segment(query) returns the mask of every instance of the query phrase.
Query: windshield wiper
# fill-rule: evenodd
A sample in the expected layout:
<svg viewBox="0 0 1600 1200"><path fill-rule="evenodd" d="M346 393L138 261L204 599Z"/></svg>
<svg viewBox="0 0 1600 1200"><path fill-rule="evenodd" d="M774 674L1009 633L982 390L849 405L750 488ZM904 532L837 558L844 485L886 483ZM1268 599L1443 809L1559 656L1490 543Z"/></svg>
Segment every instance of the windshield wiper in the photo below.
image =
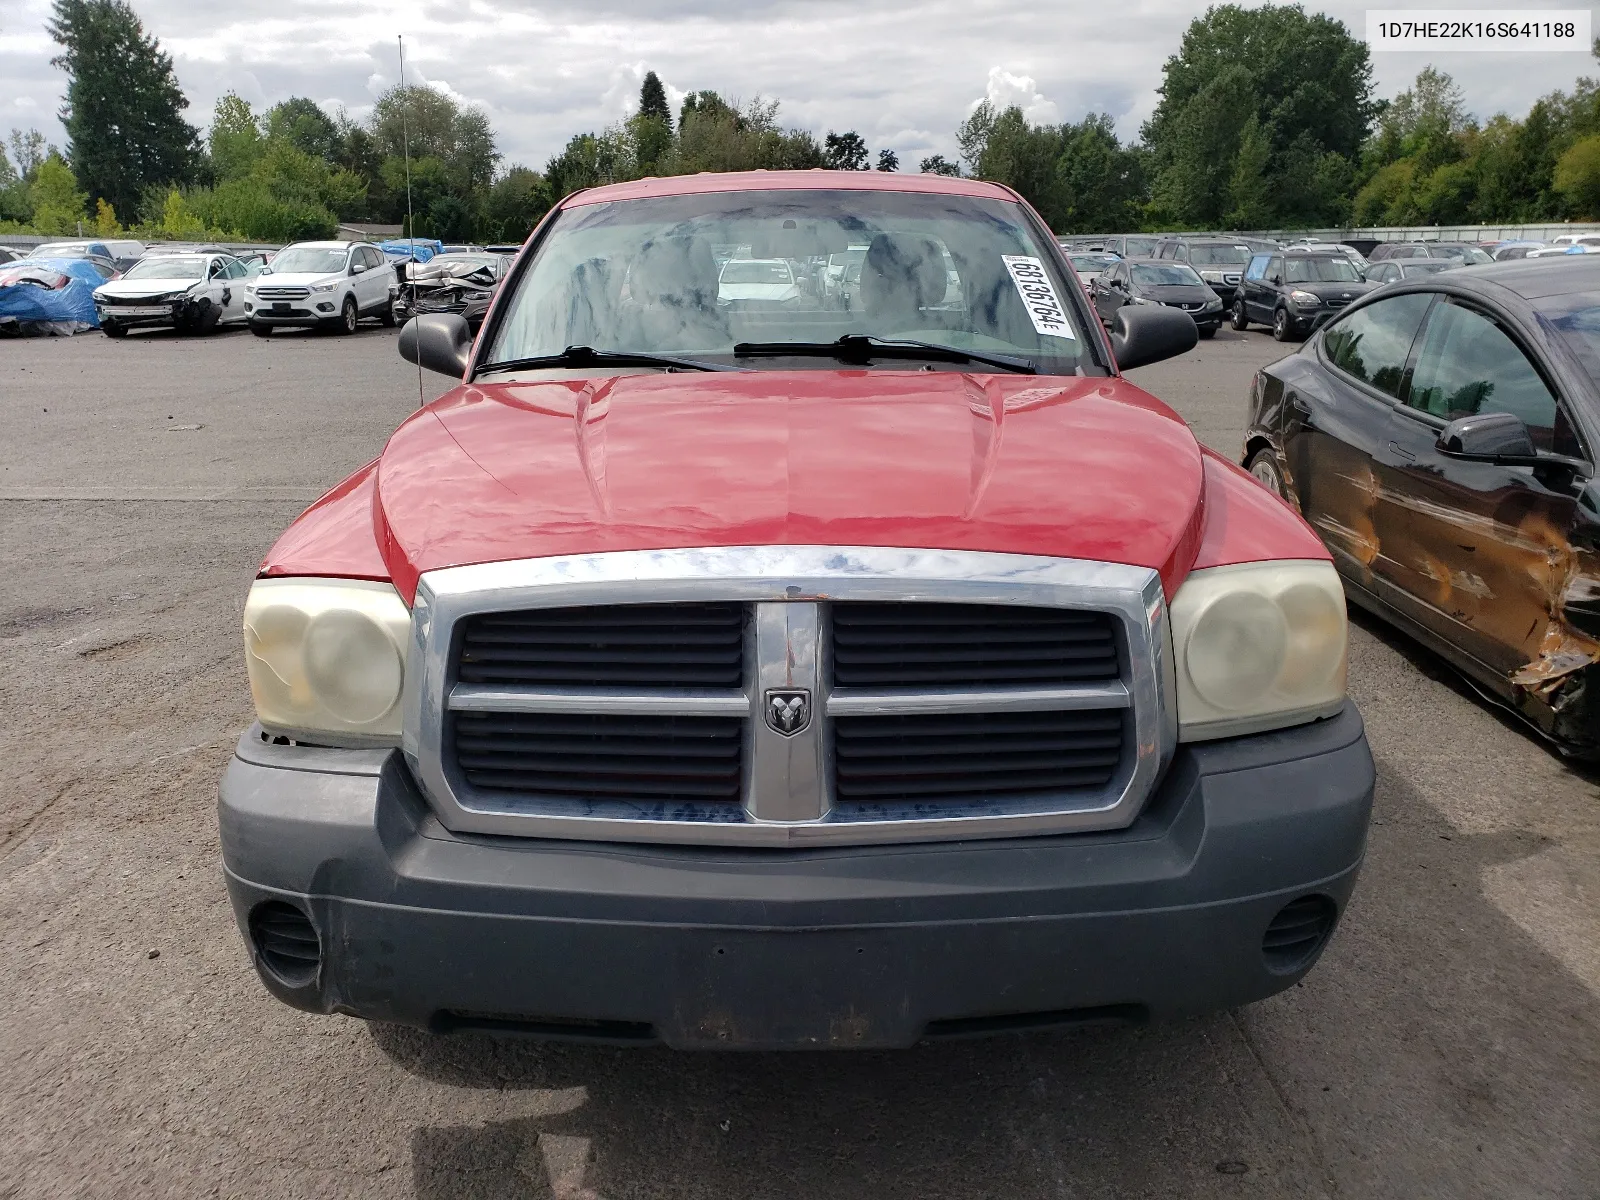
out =
<svg viewBox="0 0 1600 1200"><path fill-rule="evenodd" d="M795 356L832 357L849 362L864 361L874 358L927 359L952 362L976 362L1023 374L1037 374L1037 366L1029 359L969 350L910 339L886 339L869 335L847 334L831 342L768 342L735 344L733 353L737 357L770 357Z"/></svg>
<svg viewBox="0 0 1600 1200"><path fill-rule="evenodd" d="M569 346L559 354L507 360L485 364L477 368L475 374L550 368L624 367L628 366L657 367L672 370L685 370L715 372L732 371L745 371L749 368L679 357L624 351L601 350L587 346Z"/></svg>

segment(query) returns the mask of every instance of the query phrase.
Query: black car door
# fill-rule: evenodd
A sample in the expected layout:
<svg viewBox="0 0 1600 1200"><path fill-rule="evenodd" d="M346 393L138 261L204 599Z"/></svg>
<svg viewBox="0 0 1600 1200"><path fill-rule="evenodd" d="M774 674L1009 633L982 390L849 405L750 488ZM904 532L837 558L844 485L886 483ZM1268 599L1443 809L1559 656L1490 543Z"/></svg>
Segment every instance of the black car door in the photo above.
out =
<svg viewBox="0 0 1600 1200"><path fill-rule="evenodd" d="M1583 450L1551 381L1494 313L1442 295L1430 312L1415 349L1402 404L1394 410L1390 447L1400 463L1379 507L1378 534L1384 550L1377 566L1384 599L1445 642L1462 665L1507 695L1515 672L1540 657L1554 629L1579 492L1588 473L1557 462L1538 467L1466 461L1439 452L1436 438L1448 421L1476 413L1509 412L1521 417L1539 450L1579 459Z"/></svg>
<svg viewBox="0 0 1600 1200"><path fill-rule="evenodd" d="M1092 286L1095 308L1102 320L1109 322L1117 309L1125 303L1125 290L1129 269L1126 264L1119 264L1097 278Z"/></svg>
<svg viewBox="0 0 1600 1200"><path fill-rule="evenodd" d="M1374 514L1383 472L1392 464L1387 443L1410 349L1432 297L1413 292L1359 307L1331 323L1308 351L1306 369L1296 373L1283 398L1282 442L1289 477L1302 514L1319 533L1346 579L1367 590L1372 586L1373 564L1380 550Z"/></svg>

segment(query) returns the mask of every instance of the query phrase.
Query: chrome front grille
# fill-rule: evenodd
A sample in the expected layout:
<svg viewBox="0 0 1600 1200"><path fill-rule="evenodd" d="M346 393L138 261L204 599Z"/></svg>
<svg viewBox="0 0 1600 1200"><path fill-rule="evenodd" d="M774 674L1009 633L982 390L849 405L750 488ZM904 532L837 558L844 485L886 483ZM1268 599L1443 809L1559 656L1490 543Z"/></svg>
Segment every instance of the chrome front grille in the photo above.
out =
<svg viewBox="0 0 1600 1200"><path fill-rule="evenodd" d="M309 289L302 286L257 286L256 295L260 300L275 301L304 299L310 295Z"/></svg>
<svg viewBox="0 0 1600 1200"><path fill-rule="evenodd" d="M405 751L442 823L451 830L535 836L752 845L929 840L1121 827L1135 817L1176 739L1164 603L1154 571L1111 564L981 553L817 547L762 547L626 553L455 568L423 576L413 611L414 644L407 675Z"/></svg>

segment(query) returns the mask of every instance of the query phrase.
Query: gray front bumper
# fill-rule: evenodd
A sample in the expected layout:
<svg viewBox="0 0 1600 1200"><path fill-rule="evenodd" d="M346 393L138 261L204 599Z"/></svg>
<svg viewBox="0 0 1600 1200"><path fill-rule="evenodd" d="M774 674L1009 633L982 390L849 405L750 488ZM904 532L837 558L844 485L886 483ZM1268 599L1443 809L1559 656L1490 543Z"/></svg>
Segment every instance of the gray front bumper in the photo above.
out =
<svg viewBox="0 0 1600 1200"><path fill-rule="evenodd" d="M398 753L268 746L248 732L221 785L219 812L227 885L242 930L256 906L276 899L300 909L316 925L323 960L313 983L287 987L254 955L268 990L297 1007L446 1030L469 1027L706 1047L906 1046L926 1036L1099 1018L1141 1019L1219 1009L1261 999L1297 982L1316 959L1274 972L1262 954L1263 932L1286 903L1313 894L1344 910L1363 854L1375 775L1359 717L1350 705L1339 716L1297 729L1182 748L1140 818L1125 831L988 841L779 851L592 843L451 834L436 821Z"/></svg>

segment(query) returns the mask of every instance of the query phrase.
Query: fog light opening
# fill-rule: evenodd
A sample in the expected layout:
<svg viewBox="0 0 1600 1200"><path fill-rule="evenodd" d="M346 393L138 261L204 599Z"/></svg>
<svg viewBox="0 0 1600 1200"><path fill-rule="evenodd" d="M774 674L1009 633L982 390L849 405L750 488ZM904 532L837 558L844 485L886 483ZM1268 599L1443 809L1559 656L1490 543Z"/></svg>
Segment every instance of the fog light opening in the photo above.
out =
<svg viewBox="0 0 1600 1200"><path fill-rule="evenodd" d="M283 901L269 901L256 906L250 914L249 925L252 944L263 967L286 987L299 988L313 984L319 972L321 959L320 940L316 929L308 917L297 908Z"/></svg>
<svg viewBox="0 0 1600 1200"><path fill-rule="evenodd" d="M1307 967L1324 945L1334 926L1337 916L1337 906L1330 898L1320 895L1309 895L1297 899L1284 906L1271 920L1263 937L1262 952L1267 968L1277 974L1292 974Z"/></svg>

